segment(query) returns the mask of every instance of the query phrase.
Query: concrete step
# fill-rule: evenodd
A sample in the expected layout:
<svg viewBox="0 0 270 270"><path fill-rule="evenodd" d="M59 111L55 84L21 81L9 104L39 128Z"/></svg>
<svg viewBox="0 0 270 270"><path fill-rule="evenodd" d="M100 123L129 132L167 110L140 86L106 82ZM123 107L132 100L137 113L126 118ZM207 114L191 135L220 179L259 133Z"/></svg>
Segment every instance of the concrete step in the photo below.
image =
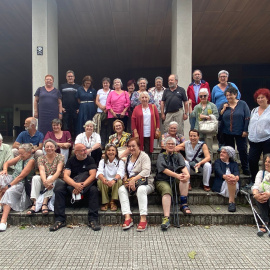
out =
<svg viewBox="0 0 270 270"><path fill-rule="evenodd" d="M206 192L201 188L193 188L192 191L189 191L188 200L188 204L191 205L227 205L228 203L228 198L226 198L222 196L215 192L209 191L211 192ZM162 203L160 194L158 192L154 192L148 195L148 205L161 205ZM237 203L242 205L246 205L248 203L247 202L244 196L240 194L238 194L237 199ZM131 205L137 206L138 204L136 196L132 196L134 197L130 197Z"/></svg>
<svg viewBox="0 0 270 270"><path fill-rule="evenodd" d="M189 205L193 215L188 215L184 216L179 210L180 224L189 225L189 224L198 225L211 225L216 224L220 225L231 224L237 225L244 224L254 224L254 220L251 209L247 206L237 205L237 210L234 214L227 211L227 205ZM15 212L11 211L8 221L8 224L15 225L26 225L30 224L35 225L45 225L54 223L54 216L51 211L48 216L44 217L40 212L31 217L27 217L26 212ZM87 216L88 212L87 208L66 208L67 224L88 224ZM99 213L99 220L102 226L103 225L123 224L123 217L120 210L113 212L109 211ZM150 224L160 224L163 216L162 206L149 205L148 210L148 215L147 219ZM138 224L139 220L139 212L137 207L132 207L132 214L135 224ZM171 218L171 223L173 222L173 218Z"/></svg>

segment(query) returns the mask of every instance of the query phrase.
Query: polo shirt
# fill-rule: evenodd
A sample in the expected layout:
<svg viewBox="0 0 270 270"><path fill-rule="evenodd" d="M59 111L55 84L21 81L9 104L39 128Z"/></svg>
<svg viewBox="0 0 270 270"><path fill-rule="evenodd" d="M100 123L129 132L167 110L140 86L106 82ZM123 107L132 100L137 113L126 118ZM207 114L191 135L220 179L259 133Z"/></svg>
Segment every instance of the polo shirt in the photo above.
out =
<svg viewBox="0 0 270 270"><path fill-rule="evenodd" d="M174 112L177 111L183 107L183 102L187 101L187 98L186 93L184 88L177 86L177 88L173 91L172 91L168 88L164 91L162 99L163 102L165 102L166 113Z"/></svg>
<svg viewBox="0 0 270 270"><path fill-rule="evenodd" d="M73 178L78 175L82 173L93 169L97 169L97 167L95 163L95 161L92 157L88 156L83 160L78 160L75 155L74 157L69 158L66 164L65 169L72 171L70 177Z"/></svg>
<svg viewBox="0 0 270 270"><path fill-rule="evenodd" d="M16 140L16 142L21 143L19 144L27 143L31 143L35 146L39 146L39 144L43 142L44 136L40 131L36 131L36 133L31 137L28 131L22 131L18 136Z"/></svg>

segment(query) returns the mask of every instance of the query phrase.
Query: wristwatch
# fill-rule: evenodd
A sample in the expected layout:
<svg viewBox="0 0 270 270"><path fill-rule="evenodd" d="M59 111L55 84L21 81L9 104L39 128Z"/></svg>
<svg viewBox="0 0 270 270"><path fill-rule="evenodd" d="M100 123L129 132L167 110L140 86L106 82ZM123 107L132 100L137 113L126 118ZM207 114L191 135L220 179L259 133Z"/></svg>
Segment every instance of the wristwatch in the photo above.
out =
<svg viewBox="0 0 270 270"><path fill-rule="evenodd" d="M116 183L118 180L117 178L113 178L113 181L114 179Z"/></svg>
<svg viewBox="0 0 270 270"><path fill-rule="evenodd" d="M9 184L6 186L9 188L12 186Z"/></svg>

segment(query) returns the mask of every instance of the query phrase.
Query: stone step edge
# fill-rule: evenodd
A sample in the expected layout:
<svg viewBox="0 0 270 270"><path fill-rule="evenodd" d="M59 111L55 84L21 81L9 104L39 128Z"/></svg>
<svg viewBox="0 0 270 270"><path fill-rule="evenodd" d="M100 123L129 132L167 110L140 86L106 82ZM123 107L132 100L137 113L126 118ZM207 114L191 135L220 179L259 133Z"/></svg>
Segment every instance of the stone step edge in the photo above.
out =
<svg viewBox="0 0 270 270"><path fill-rule="evenodd" d="M213 206L205 205L189 205L193 215L184 215L180 210L179 213L180 224L209 225L220 224L218 225L227 224L235 224L239 225L248 224L255 224L254 218L250 207L237 205L237 211L233 213L227 211L227 205L217 205ZM48 216L43 217L41 213L34 214L34 217L27 217L26 212L11 212L9 218L8 223L12 225L27 224L40 225L54 224L54 215L51 211ZM66 210L67 224L87 224L88 210L87 208L74 209L68 208ZM124 219L120 210L113 212L109 210L105 212L99 211L99 220L101 225L122 224ZM149 224L160 224L163 216L162 206L149 206L147 218ZM138 207L132 207L132 216L135 223L138 223L140 215ZM171 212L171 219L173 222L173 216Z"/></svg>

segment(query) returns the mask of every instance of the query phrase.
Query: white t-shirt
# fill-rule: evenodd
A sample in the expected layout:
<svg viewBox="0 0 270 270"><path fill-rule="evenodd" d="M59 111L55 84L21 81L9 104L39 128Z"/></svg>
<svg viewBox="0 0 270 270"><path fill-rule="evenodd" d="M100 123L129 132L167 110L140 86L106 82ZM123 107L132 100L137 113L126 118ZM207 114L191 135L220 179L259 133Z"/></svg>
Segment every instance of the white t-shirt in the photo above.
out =
<svg viewBox="0 0 270 270"><path fill-rule="evenodd" d="M144 124L143 128L144 132L144 137L150 137L151 133L151 113L149 107L147 108L142 108L143 112L143 120Z"/></svg>
<svg viewBox="0 0 270 270"><path fill-rule="evenodd" d="M111 93L109 92L114 90L109 89L106 93L103 89L99 89L97 93L98 96L99 94L99 101L103 107L104 106L106 105L106 101L109 93ZM98 112L102 112L102 111L98 106L97 111Z"/></svg>

